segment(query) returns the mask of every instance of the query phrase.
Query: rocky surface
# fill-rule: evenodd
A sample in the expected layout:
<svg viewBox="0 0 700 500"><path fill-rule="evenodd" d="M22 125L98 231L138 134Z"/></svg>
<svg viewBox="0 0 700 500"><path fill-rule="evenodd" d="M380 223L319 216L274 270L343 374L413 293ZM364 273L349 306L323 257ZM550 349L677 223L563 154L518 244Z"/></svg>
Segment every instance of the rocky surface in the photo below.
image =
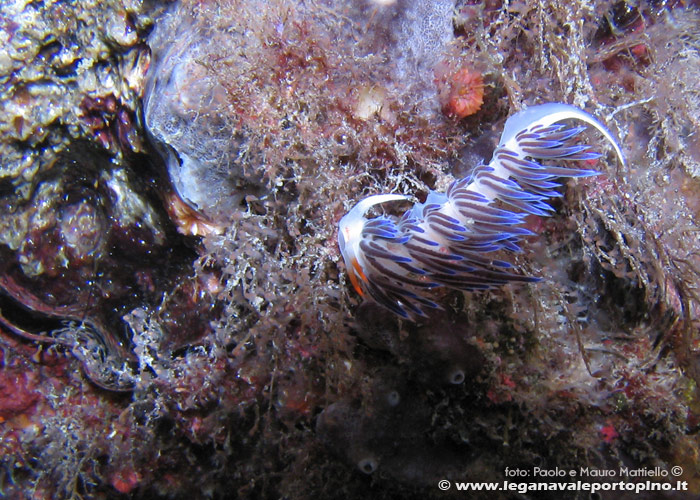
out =
<svg viewBox="0 0 700 500"><path fill-rule="evenodd" d="M698 143L700 12L693 2L429 2L363 0L276 2L5 2L0 9L0 159L0 494L13 498L225 497L254 498L446 498L437 481L503 481L506 469L619 469L681 466L691 494L700 494L698 380L700 165ZM354 294L336 246L336 223L357 200L372 193L396 192L422 199L430 188L440 190L490 156L506 117L525 106L550 101L570 102L597 115L619 138L629 162L618 166L609 154L593 165L602 175L569 184L552 219L527 218L531 236L516 259L521 272L542 277L542 282L467 294L447 291L434 297L445 309L420 323L401 322ZM481 87L483 103L466 116L451 101L472 80Z"/></svg>

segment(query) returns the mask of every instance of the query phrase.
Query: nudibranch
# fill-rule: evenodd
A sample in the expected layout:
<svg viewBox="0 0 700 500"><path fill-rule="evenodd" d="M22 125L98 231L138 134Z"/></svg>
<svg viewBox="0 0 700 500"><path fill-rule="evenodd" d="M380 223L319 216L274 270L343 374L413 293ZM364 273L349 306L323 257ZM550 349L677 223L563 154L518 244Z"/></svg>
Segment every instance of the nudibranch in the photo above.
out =
<svg viewBox="0 0 700 500"><path fill-rule="evenodd" d="M498 250L519 251L519 240L533 233L521 226L528 215L549 216L554 210L545 200L559 196L560 178L598 175L596 170L544 164L537 160L593 160L602 156L587 145L576 143L575 138L589 125L598 130L612 146L619 160L625 164L621 148L610 131L593 116L574 106L558 103L549 103L530 107L512 116L507 120L498 145L489 164L477 166L470 176L453 181L445 193L430 192L424 203L416 203L400 217L384 215L368 219L364 216L373 206L390 202L410 200L408 196L397 194L377 194L363 199L339 221L338 241L350 280L358 293L402 317L413 320L425 315L426 308L440 308L429 296L429 290L441 286L467 291L482 290L512 282L533 282L536 278L518 274L510 263L491 257ZM587 125L567 126L562 121L578 121Z"/></svg>

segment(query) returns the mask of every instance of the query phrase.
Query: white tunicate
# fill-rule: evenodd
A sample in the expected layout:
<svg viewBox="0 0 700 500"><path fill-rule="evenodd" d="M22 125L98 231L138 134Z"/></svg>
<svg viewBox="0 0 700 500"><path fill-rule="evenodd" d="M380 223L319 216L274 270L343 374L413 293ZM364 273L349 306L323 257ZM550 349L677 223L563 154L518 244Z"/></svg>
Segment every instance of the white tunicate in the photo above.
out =
<svg viewBox="0 0 700 500"><path fill-rule="evenodd" d="M397 390L393 390L388 393L387 398L387 403L392 407L397 407L400 402L400 395Z"/></svg>
<svg viewBox="0 0 700 500"><path fill-rule="evenodd" d="M458 385L462 384L465 380L465 373L461 368L456 368L450 372L448 377L449 383L454 385Z"/></svg>
<svg viewBox="0 0 700 500"><path fill-rule="evenodd" d="M357 465L360 470L366 474L371 474L376 471L378 467L378 463L375 457L366 457L358 461Z"/></svg>
<svg viewBox="0 0 700 500"><path fill-rule="evenodd" d="M453 0L428 1L408 2L400 24L400 31L397 36L397 77L404 81L418 80L415 90L421 92L419 99L425 111L439 112L439 105L436 97L437 87L433 84L435 76L434 69L436 64L444 57L448 44L454 39L453 14L455 4Z"/></svg>
<svg viewBox="0 0 700 500"><path fill-rule="evenodd" d="M149 80L144 99L144 114L147 129L166 160L169 175L174 187L181 198L195 208L210 216L216 217L231 212L241 199L236 187L242 176L240 156L245 142L243 134L232 127L222 112L228 106L226 90L206 67L206 61L223 47L231 45L231 41L222 42L220 32L195 20L175 4L175 9L160 19L148 40L154 54L149 73Z"/></svg>

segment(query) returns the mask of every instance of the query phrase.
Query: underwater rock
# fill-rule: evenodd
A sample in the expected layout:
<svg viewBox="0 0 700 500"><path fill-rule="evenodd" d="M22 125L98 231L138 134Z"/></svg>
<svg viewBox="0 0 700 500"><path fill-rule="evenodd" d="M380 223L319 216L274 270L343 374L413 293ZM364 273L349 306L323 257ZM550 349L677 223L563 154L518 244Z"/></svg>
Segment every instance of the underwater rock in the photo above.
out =
<svg viewBox="0 0 700 500"><path fill-rule="evenodd" d="M115 166L105 152L88 143L75 143L57 157L47 172L33 177L34 188L26 200L19 194L7 194L0 199L0 209L5 215L0 222L0 239L3 261L0 267L0 287L7 298L3 312L19 307L23 311L13 321L17 332L22 333L22 324L28 325L43 318L51 332L39 332L36 325L26 331L28 338L38 338L46 342L66 345L76 352L87 347L82 340L91 339L104 347L95 347L103 360L113 356L117 366L134 358L127 348L131 341L129 332L121 317L142 301L151 302L161 288L170 286L173 275L180 276L193 256L172 238L174 231L168 224L164 211L152 202L152 194L137 178L131 168ZM86 367L87 374L104 386L109 386L98 373L102 368L91 362L91 368ZM31 315L36 315L35 321L27 321ZM70 322L69 327L57 321ZM75 325L84 322L84 328Z"/></svg>
<svg viewBox="0 0 700 500"><path fill-rule="evenodd" d="M0 95L6 104L0 113L0 284L3 326L16 334L50 345L63 346L81 359L87 376L102 387L122 390L133 386L128 365L135 359L130 351L131 333L121 317L138 305L154 303L189 271L195 253L185 247L162 206L171 191L168 183L159 183L158 161L149 157L139 118L150 52L143 41L152 19L139 2L102 2L98 7L57 1L41 3L5 2L0 7L0 33L5 47L0 65ZM194 328L185 334L173 333L167 345L179 347L202 330Z"/></svg>
<svg viewBox="0 0 700 500"><path fill-rule="evenodd" d="M96 107L85 103L111 103L112 112L123 115L122 120L133 121L145 83L145 72L151 57L140 37L151 22L139 2L100 2L97 7L63 2L26 2L11 0L0 4L0 39L4 48L0 60L0 97L4 104L0 113L0 180L24 191L34 173L47 168L56 154L62 151L74 139L95 139L102 142L107 150L115 154L139 148L137 144L120 143L114 136L118 126L124 135L136 125L117 125L116 116L95 115Z"/></svg>
<svg viewBox="0 0 700 500"><path fill-rule="evenodd" d="M1 206L0 313L0 471L3 496L110 498L125 494L138 498L222 497L253 498L446 498L437 480L503 482L505 468L682 466L692 496L700 493L698 380L698 192L693 110L698 11L673 2L631 2L644 20L643 32L616 20L620 32L599 44L594 33L614 2L514 2L459 0L454 14L450 2L410 2L406 0L94 3L54 1L2 3L1 35L10 45L0 57L3 93ZM516 269L543 277L539 284L472 293L442 290L438 297L445 309L411 325L349 294L335 229L344 212L363 197L382 192L414 195L418 204L489 157L506 117L541 102L570 102L596 115L619 135L629 165L590 164L600 176L569 184L555 203L559 217L526 219L528 251L514 257ZM148 58L145 43L151 19L155 19L154 47L160 88L180 96L149 94L149 106L163 104L156 125L172 124L149 137L178 170L190 146L232 155L216 163L207 155L176 182L143 133L138 96ZM483 104L475 114L456 120L440 112L464 67L483 75ZM179 71L166 60L185 61L178 41L201 56ZM651 30L648 4L660 11ZM205 132L188 136L189 119ZM46 24L33 39L31 26ZM177 129L187 133L180 146Z"/></svg>
<svg viewBox="0 0 700 500"><path fill-rule="evenodd" d="M144 114L146 127L165 158L169 175L176 191L183 200L207 215L221 219L237 208L244 194L254 193L254 188L244 189L241 184L245 181L245 131L237 129L233 117L229 116L228 90L207 67L207 62L226 46L233 48L245 45L246 31L236 32L227 37L213 25L178 3L159 20L148 41L153 53L153 62L149 71L149 80L144 99ZM228 55L229 63L235 66L244 62L245 54L238 50ZM248 183L259 183L261 175L256 172L256 166L252 166Z"/></svg>
<svg viewBox="0 0 700 500"><path fill-rule="evenodd" d="M433 440L427 435L431 425L431 408L429 402L418 396L419 391L412 391L409 384L403 384L396 379L396 374L385 371L379 373L371 380L370 393L364 402L341 400L330 405L317 417L316 428L318 436L339 456L368 476L377 472L400 481L425 486L445 477L453 477L470 458L467 447L461 448L450 442Z"/></svg>
<svg viewBox="0 0 700 500"><path fill-rule="evenodd" d="M169 175L180 198L211 220L225 222L246 196L267 196L272 173L294 158L310 154L321 154L339 147L331 135L356 119L365 121L376 114L388 122L396 122L395 102L410 99L415 110L426 119L436 120L439 108L432 66L445 57L452 39L452 1L411 3L404 1L378 5L361 0L328 3L321 10L305 3L277 2L261 9L254 3L230 1L213 10L210 5L202 9L188 1L176 2L158 21L148 40L153 54L144 101L145 126L166 161ZM355 127L359 137L352 141L366 147L368 139ZM222 12L236 12L224 23Z"/></svg>

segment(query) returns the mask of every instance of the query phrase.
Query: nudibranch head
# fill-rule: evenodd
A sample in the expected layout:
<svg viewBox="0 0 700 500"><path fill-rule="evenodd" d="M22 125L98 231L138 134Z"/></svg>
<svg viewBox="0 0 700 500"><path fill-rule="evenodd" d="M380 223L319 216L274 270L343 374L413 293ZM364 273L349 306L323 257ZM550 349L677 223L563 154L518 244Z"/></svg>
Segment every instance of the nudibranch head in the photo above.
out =
<svg viewBox="0 0 700 500"><path fill-rule="evenodd" d="M367 278L365 272L364 257L359 247L364 227L367 220L364 215L375 205L393 201L406 200L411 198L403 195L393 194L381 194L367 197L355 205L339 222L338 237L338 244L346 266L349 277L353 286L360 295L365 296L361 283L367 283Z"/></svg>
<svg viewBox="0 0 700 500"><path fill-rule="evenodd" d="M572 105L561 103L547 103L527 108L509 117L506 121L500 140L500 145L512 148L518 134L528 129L532 129L538 126L544 128L564 120L578 120L592 126L599 131L612 146L621 164L625 166L625 158L617 141L610 131L592 115Z"/></svg>

